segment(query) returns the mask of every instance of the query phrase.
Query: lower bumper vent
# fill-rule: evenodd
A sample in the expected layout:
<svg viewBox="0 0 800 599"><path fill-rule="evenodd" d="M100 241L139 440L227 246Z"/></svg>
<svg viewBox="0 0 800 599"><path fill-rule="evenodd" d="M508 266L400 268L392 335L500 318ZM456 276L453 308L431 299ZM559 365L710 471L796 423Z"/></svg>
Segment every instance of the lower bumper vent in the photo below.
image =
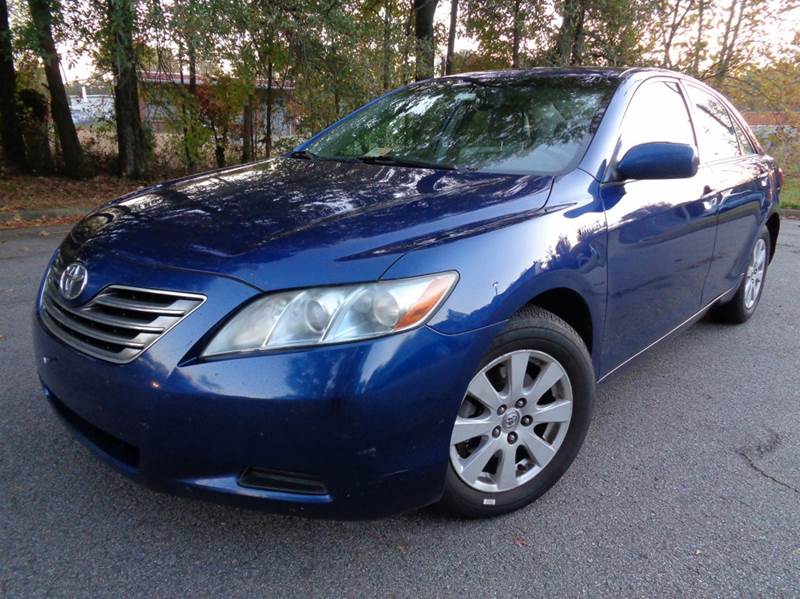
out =
<svg viewBox="0 0 800 599"><path fill-rule="evenodd" d="M238 484L243 487L273 491L312 495L327 495L328 491L323 482L318 479L305 474L254 468L247 468L239 478Z"/></svg>
<svg viewBox="0 0 800 599"><path fill-rule="evenodd" d="M139 468L139 450L134 446L105 432L75 413L49 391L46 396L55 410L64 421L100 450L125 465L135 470Z"/></svg>

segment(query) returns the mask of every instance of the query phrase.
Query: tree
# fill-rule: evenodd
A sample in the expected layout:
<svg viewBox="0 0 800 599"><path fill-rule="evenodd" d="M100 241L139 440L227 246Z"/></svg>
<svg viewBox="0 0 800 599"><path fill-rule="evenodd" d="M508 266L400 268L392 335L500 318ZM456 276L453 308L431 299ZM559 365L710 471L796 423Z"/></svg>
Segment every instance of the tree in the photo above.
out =
<svg viewBox="0 0 800 599"><path fill-rule="evenodd" d="M49 175L55 173L55 168L48 135L48 103L45 95L34 89L28 88L20 90L19 95L20 102L24 108L23 114L24 136L28 159L31 171L38 174Z"/></svg>
<svg viewBox="0 0 800 599"><path fill-rule="evenodd" d="M458 0L450 0L451 4L450 11L450 19L448 33L448 38L447 51L445 65L445 74L449 75L453 73L453 60L456 32L457 34L458 8Z"/></svg>
<svg viewBox="0 0 800 599"><path fill-rule="evenodd" d="M14 68L12 42L6 0L0 0L0 135L6 159L17 166L22 171L28 171L28 163L22 130L16 91L16 73Z"/></svg>
<svg viewBox="0 0 800 599"><path fill-rule="evenodd" d="M416 42L416 80L421 80L433 77L434 73L434 42L433 35L435 10L439 0L413 0L414 20L414 27Z"/></svg>
<svg viewBox="0 0 800 599"><path fill-rule="evenodd" d="M585 63L612 66L635 66L643 63L647 45L645 30L652 26L652 16L653 12L651 0L594 0L583 13L581 25L581 34L576 46L573 50L573 64Z"/></svg>
<svg viewBox="0 0 800 599"><path fill-rule="evenodd" d="M229 143L229 134L235 125L235 119L240 114L247 100L247 91L242 82L229 76L219 75L212 83L198 86L198 97L199 117L202 123L211 130L215 148L215 159L217 167L226 167L226 153Z"/></svg>
<svg viewBox="0 0 800 599"><path fill-rule="evenodd" d="M391 85L391 41L392 7L392 0L386 0L384 7L383 24L383 64L382 79L383 91L387 91ZM455 3L458 0L450 0Z"/></svg>
<svg viewBox="0 0 800 599"><path fill-rule="evenodd" d="M135 18L131 0L106 0L106 33L114 80L114 99L119 160L119 175L133 178L141 178L146 174L149 155L149 147L142 124L139 106L138 82L133 39Z"/></svg>
<svg viewBox="0 0 800 599"><path fill-rule="evenodd" d="M81 147L71 113L68 100L61 75L60 60L53 37L52 29L54 7L49 0L28 0L36 42L36 49L43 63L50 97L50 109L58 136L64 161L65 174L74 178L79 178L84 175L83 158Z"/></svg>
<svg viewBox="0 0 800 599"><path fill-rule="evenodd" d="M584 21L588 6L588 0L564 0L562 11L562 22L556 38L555 49L555 57L556 63L561 65L576 64L582 64L582 49Z"/></svg>
<svg viewBox="0 0 800 599"><path fill-rule="evenodd" d="M529 63L533 61L529 57L524 57L527 42L534 47L547 45L548 24L545 12L545 4L540 0L469 0L467 7L466 27L467 33L479 42L481 55L491 68L520 68L524 62Z"/></svg>
<svg viewBox="0 0 800 599"><path fill-rule="evenodd" d="M652 21L654 32L654 40L653 45L660 45L662 56L658 65L665 68L672 68L673 64L672 53L673 45L679 32L687 21L695 4L695 0L659 0L656 4Z"/></svg>

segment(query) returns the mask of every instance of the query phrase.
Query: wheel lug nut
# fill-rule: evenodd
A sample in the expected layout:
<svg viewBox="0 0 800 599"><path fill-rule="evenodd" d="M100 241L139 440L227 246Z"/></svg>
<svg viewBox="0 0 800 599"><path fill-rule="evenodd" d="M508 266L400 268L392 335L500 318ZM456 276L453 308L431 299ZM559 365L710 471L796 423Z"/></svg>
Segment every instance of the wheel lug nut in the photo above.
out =
<svg viewBox="0 0 800 599"><path fill-rule="evenodd" d="M521 408L525 406L526 404L526 400L523 398L521 398L516 401L515 406L517 408Z"/></svg>
<svg viewBox="0 0 800 599"><path fill-rule="evenodd" d="M498 426L494 428L492 432L492 436L495 438L499 437L501 433L501 428Z"/></svg>
<svg viewBox="0 0 800 599"><path fill-rule="evenodd" d="M527 415L522 418L521 423L524 426L529 426L532 422L532 417L528 415Z"/></svg>
<svg viewBox="0 0 800 599"><path fill-rule="evenodd" d="M501 415L505 412L507 408L505 405L501 405L497 410L497 412L500 416Z"/></svg>
<svg viewBox="0 0 800 599"><path fill-rule="evenodd" d="M509 433L507 438L509 443L513 444L514 443L517 441L517 434L513 432L512 432L510 433Z"/></svg>

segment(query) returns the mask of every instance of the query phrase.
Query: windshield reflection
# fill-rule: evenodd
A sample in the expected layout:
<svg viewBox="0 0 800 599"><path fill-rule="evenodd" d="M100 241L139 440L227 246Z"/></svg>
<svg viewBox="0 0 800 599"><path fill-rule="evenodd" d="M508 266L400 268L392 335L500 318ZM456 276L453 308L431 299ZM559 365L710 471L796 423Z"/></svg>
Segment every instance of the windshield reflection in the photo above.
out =
<svg viewBox="0 0 800 599"><path fill-rule="evenodd" d="M415 161L443 168L501 174L555 174L573 167L588 143L613 91L614 83L604 78L580 76L541 77L490 83L459 79L445 79L414 86L385 97L339 125L307 147L305 156L319 159L380 161L401 166Z"/></svg>

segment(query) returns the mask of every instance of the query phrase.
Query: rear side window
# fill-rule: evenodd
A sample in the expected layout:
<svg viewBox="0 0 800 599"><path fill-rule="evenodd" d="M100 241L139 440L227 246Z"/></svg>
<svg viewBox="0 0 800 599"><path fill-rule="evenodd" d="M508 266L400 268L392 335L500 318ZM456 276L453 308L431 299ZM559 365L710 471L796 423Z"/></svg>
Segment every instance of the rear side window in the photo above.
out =
<svg viewBox="0 0 800 599"><path fill-rule="evenodd" d="M740 124L734 119L733 122L736 133L737 138L739 142L740 150L743 155L748 155L755 154L756 151Z"/></svg>
<svg viewBox="0 0 800 599"><path fill-rule="evenodd" d="M740 154L739 143L732 120L727 110L722 103L710 94L694 86L689 86L689 95L693 104L695 120L700 148L701 159L705 162L711 162L737 156Z"/></svg>
<svg viewBox="0 0 800 599"><path fill-rule="evenodd" d="M621 129L620 147L617 154L621 159L631 147L647 142L668 142L695 145L694 136L688 111L679 87L675 83L664 81L649 81L641 85L637 90L626 112Z"/></svg>

